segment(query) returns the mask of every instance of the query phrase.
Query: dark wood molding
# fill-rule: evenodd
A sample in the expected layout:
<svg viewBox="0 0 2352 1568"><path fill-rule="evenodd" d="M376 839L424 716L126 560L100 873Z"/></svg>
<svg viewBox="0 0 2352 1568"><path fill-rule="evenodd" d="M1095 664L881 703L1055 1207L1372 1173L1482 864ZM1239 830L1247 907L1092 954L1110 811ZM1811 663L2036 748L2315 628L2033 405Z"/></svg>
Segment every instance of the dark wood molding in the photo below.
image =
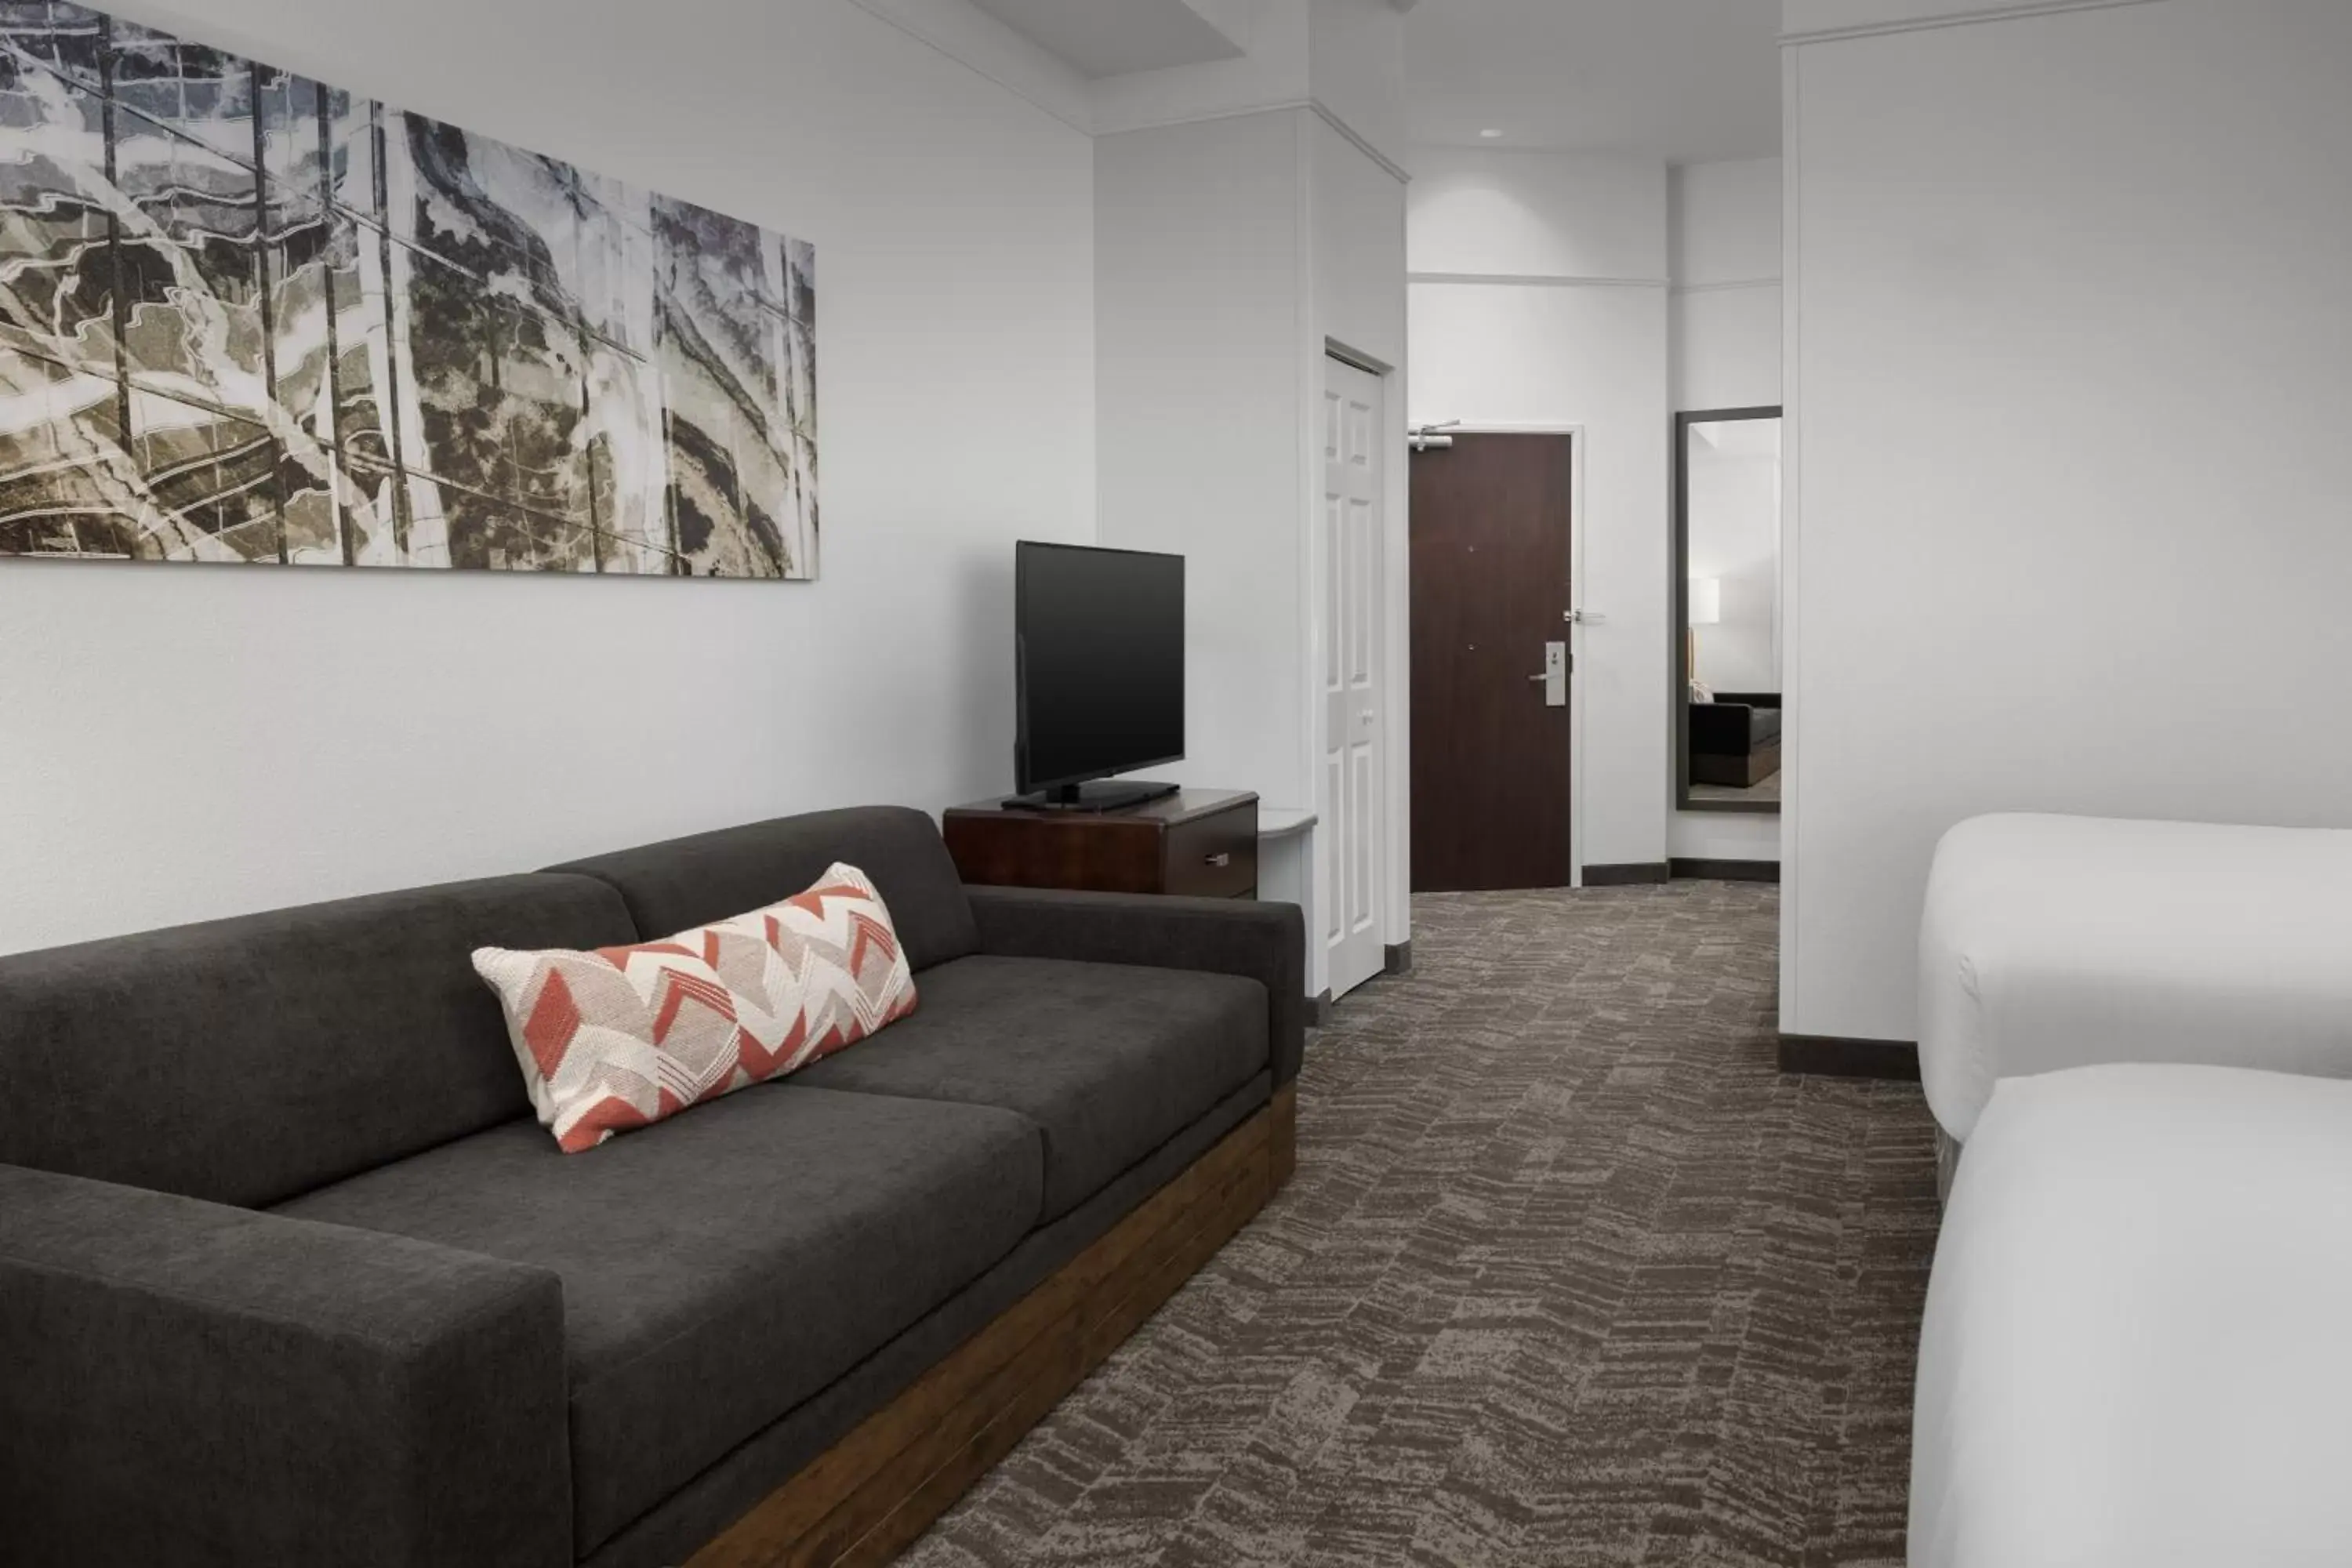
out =
<svg viewBox="0 0 2352 1568"><path fill-rule="evenodd" d="M1383 973L1389 975L1401 975L1410 973L1412 966L1412 942L1410 939L1403 942L1385 945Z"/></svg>
<svg viewBox="0 0 2352 1568"><path fill-rule="evenodd" d="M1909 1041L1783 1033L1779 1035L1778 1067L1784 1073L1916 1081L1921 1078L1916 1044Z"/></svg>
<svg viewBox="0 0 2352 1568"><path fill-rule="evenodd" d="M689 1568L841 1568L887 1563L913 1541L1210 1258L1286 1183L1296 1164L1296 1087L1286 1084L1269 1103L1068 1264L1007 1310L689 1559Z"/></svg>
<svg viewBox="0 0 2352 1568"><path fill-rule="evenodd" d="M1583 868L1584 885L1589 888L1664 883L1670 879L1671 870L1669 861L1624 863L1588 865Z"/></svg>
<svg viewBox="0 0 2352 1568"><path fill-rule="evenodd" d="M965 884L1254 899L1257 884L1257 796L1253 793L1188 790L1135 807L1099 812L1016 808L988 800L950 809L941 816L944 840Z"/></svg>
<svg viewBox="0 0 2352 1568"><path fill-rule="evenodd" d="M1774 860L1673 858L1669 862L1671 876L1677 879L1708 879L1777 883L1780 881L1780 862Z"/></svg>
<svg viewBox="0 0 2352 1568"><path fill-rule="evenodd" d="M1268 1198L1286 1184L1297 1169L1297 1134L1296 1080L1274 1091L1267 1111L1268 1184L1265 1196Z"/></svg>

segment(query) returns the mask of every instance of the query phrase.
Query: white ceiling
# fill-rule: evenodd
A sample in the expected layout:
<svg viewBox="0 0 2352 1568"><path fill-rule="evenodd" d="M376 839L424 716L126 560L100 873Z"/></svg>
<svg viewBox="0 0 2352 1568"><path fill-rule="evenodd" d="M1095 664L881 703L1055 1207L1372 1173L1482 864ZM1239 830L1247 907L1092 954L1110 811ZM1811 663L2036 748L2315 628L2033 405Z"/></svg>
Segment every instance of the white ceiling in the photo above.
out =
<svg viewBox="0 0 2352 1568"><path fill-rule="evenodd" d="M1780 0L1423 0L1407 18L1408 103L1412 140L1424 144L1625 153L1685 163L1775 155L1780 143ZM1487 127L1506 132L1500 140L1481 139Z"/></svg>
<svg viewBox="0 0 2352 1568"><path fill-rule="evenodd" d="M973 4L1093 79L1240 57L1244 49L1185 0L972 0Z"/></svg>

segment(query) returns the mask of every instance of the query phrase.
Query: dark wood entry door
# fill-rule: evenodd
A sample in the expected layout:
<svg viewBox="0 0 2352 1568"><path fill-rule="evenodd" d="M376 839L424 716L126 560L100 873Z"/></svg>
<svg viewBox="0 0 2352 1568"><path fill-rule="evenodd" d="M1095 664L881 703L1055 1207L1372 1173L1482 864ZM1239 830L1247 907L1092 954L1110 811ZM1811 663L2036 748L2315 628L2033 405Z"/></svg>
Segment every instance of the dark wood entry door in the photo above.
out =
<svg viewBox="0 0 2352 1568"><path fill-rule="evenodd" d="M1566 435L1462 434L1450 447L1414 453L1411 468L1412 885L1414 891L1569 886L1574 879L1570 838L1570 733L1569 707L1547 705L1546 644L1569 642L1571 438Z"/></svg>

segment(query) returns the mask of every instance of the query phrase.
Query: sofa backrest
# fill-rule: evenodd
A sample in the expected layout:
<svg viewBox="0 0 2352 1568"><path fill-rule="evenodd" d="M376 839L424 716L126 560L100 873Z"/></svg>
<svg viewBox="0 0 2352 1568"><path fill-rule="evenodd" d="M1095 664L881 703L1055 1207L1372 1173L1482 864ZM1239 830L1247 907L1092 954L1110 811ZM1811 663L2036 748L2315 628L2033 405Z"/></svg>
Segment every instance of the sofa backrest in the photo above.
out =
<svg viewBox="0 0 2352 1568"><path fill-rule="evenodd" d="M919 970L977 950L977 924L956 868L935 824L922 812L900 807L857 807L807 814L710 832L570 862L551 870L599 878L618 889L645 940L653 940L760 908L800 893L837 860L866 872L881 894L911 967Z"/></svg>
<svg viewBox="0 0 2352 1568"><path fill-rule="evenodd" d="M498 1000L470 968L475 946L584 948L634 942L637 935L614 889L592 878L538 875L420 889L281 910L0 958L0 1162L260 1207L530 1112Z"/></svg>

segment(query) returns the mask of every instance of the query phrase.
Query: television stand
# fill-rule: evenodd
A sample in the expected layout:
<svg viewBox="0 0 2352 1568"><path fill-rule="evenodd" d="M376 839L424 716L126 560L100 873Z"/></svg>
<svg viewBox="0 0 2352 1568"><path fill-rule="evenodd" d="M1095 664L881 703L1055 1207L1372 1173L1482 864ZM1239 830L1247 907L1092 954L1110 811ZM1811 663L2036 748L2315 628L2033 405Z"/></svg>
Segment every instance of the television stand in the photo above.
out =
<svg viewBox="0 0 2352 1568"><path fill-rule="evenodd" d="M1129 808L1176 795L1181 786L1172 783L1112 780L1058 786L1031 795L1008 798L1002 803L1003 809L1031 811L1106 812Z"/></svg>
<svg viewBox="0 0 2352 1568"><path fill-rule="evenodd" d="M1188 789L1122 810L1041 809L987 800L947 810L942 818L943 838L966 884L1227 898L1255 898L1257 884L1258 802L1255 794Z"/></svg>

